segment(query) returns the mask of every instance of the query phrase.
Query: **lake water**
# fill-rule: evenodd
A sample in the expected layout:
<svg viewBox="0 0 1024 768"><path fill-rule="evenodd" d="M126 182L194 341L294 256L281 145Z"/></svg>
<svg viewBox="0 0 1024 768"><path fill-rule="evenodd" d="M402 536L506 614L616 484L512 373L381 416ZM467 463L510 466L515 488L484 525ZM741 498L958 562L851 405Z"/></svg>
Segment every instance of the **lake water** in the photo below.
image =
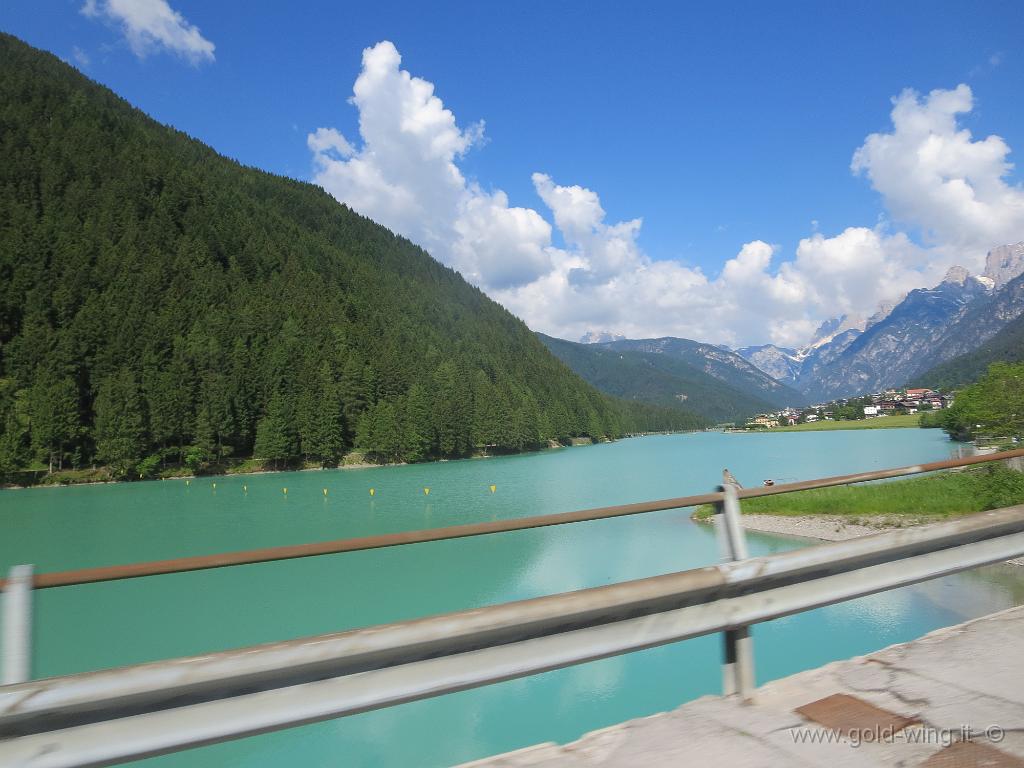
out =
<svg viewBox="0 0 1024 768"><path fill-rule="evenodd" d="M706 492L717 485L726 466L748 487L768 478L789 481L944 459L956 451L939 430L894 429L745 435L712 433L652 437L519 456L389 468L292 473L0 492L0 567L32 562L41 571L132 562L523 516ZM713 530L689 521L689 509L619 519L380 550L41 591L36 596L34 677L44 677L323 633L617 582L712 564L718 559ZM563 742L615 722L672 708L689 699L720 691L720 640L716 635L444 697L144 761L148 767L443 766L549 740ZM1024 602L1022 576L1009 566L995 566L759 625L754 629L757 677L761 682L915 638L933 629ZM798 540L750 534L752 555L777 552L808 544Z"/></svg>

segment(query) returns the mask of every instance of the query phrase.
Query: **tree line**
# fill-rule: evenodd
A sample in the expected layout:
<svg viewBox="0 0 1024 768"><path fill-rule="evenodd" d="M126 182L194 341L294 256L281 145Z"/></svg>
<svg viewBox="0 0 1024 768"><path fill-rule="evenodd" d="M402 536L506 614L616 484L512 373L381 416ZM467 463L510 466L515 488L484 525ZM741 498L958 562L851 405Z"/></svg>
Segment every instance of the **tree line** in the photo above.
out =
<svg viewBox="0 0 1024 768"><path fill-rule="evenodd" d="M920 420L921 426L942 428L956 440L970 440L978 437L999 438L1018 438L1024 436L1024 363L995 362L988 366L987 372L977 381L956 392L954 403L950 408L922 414Z"/></svg>

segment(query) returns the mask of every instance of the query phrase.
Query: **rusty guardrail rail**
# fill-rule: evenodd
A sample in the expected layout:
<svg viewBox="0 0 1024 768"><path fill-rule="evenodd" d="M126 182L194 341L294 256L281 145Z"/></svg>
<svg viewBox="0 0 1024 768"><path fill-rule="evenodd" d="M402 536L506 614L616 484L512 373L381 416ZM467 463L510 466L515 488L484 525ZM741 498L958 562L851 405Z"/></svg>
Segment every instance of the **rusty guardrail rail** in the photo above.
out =
<svg viewBox="0 0 1024 768"><path fill-rule="evenodd" d="M417 620L199 656L30 682L23 678L0 688L0 764L57 767L107 765L435 696L712 633L725 632L724 690L750 697L754 681L749 629L752 624L1014 557L1024 553L1024 505L950 521L807 548L768 557L748 558L738 515L740 498L892 477L1024 455L1015 452L744 491L728 481L714 494L682 498L716 503L716 522L724 563L715 566ZM8 580L4 606L5 657L9 649L7 632L28 631L24 619L32 576L23 569ZM12 670L27 676L27 634L14 644L26 657L12 659Z"/></svg>
<svg viewBox="0 0 1024 768"><path fill-rule="evenodd" d="M724 493L720 490L711 493L568 512L363 537L138 563L33 574L32 588L40 589L200 570L422 543L598 520L707 504L723 503ZM955 459L763 487L736 489L739 500L925 473L1024 456L1024 449L994 454ZM0 578L0 592L6 588L8 580Z"/></svg>

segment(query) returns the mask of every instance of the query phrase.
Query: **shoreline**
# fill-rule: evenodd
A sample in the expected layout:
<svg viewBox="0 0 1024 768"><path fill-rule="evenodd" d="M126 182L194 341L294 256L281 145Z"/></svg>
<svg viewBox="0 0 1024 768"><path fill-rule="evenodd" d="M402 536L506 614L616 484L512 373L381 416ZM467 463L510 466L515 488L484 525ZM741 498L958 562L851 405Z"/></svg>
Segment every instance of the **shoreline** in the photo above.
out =
<svg viewBox="0 0 1024 768"><path fill-rule="evenodd" d="M794 516L761 514L755 515L741 515L741 524L746 531L786 536L816 541L835 542L936 521L945 518L933 517L909 518L896 518L890 515L858 516L855 522L839 516L821 515L804 515ZM1004 561L1010 565L1024 566L1024 557ZM691 515L693 522L711 525L714 518L698 519Z"/></svg>
<svg viewBox="0 0 1024 768"><path fill-rule="evenodd" d="M727 431L731 433L762 434L801 432L878 430L889 429L922 429L917 414L902 414L894 416L871 417L853 420L823 420L798 424L759 429L746 429L741 427Z"/></svg>
<svg viewBox="0 0 1024 768"><path fill-rule="evenodd" d="M174 480L282 473L383 468L387 467L408 466L409 462L390 462L378 463L361 460L347 463L343 461L336 466L328 467L297 467L278 469L241 469L240 465L217 472L171 474L135 479L122 478L86 479L63 482L41 482L29 484L18 484L12 483L0 484L0 491L11 490L25 490L43 488L62 488L82 486ZM613 440L606 438L583 442L583 438L573 438L569 444L558 444L553 440L534 449L508 452L474 454L470 456L451 458L437 458L415 463L424 465L460 461L540 454L547 451L573 447L585 447L635 438L664 435L687 434L710 430L684 430L676 432L659 432L627 434Z"/></svg>

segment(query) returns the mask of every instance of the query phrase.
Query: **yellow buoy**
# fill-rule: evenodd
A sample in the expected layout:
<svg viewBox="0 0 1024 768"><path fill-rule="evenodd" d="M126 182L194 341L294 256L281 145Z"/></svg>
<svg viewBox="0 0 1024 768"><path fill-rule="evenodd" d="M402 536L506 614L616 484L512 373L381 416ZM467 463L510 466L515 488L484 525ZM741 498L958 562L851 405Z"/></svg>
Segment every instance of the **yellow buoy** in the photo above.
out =
<svg viewBox="0 0 1024 768"><path fill-rule="evenodd" d="M374 488L370 488L369 491L370 496L374 496L375 494L375 490Z"/></svg>
<svg viewBox="0 0 1024 768"><path fill-rule="evenodd" d="M186 481L186 485L188 486L190 485L190 481L188 478Z"/></svg>
<svg viewBox="0 0 1024 768"><path fill-rule="evenodd" d="M212 483L212 488L215 490L217 486L216 482Z"/></svg>
<svg viewBox="0 0 1024 768"><path fill-rule="evenodd" d="M328 489L324 488L323 491L323 495L326 496L328 495Z"/></svg>
<svg viewBox="0 0 1024 768"><path fill-rule="evenodd" d="M489 486L489 488L491 493L495 493L496 489L496 485L493 484Z"/></svg>
<svg viewBox="0 0 1024 768"><path fill-rule="evenodd" d="M287 487L283 488L283 492L286 496L288 492L288 491Z"/></svg>
<svg viewBox="0 0 1024 768"><path fill-rule="evenodd" d="M425 495L429 495L430 491L430 489L429 487L425 487L423 490Z"/></svg>
<svg viewBox="0 0 1024 768"><path fill-rule="evenodd" d="M243 485L243 492L246 493L247 493L247 485Z"/></svg>

